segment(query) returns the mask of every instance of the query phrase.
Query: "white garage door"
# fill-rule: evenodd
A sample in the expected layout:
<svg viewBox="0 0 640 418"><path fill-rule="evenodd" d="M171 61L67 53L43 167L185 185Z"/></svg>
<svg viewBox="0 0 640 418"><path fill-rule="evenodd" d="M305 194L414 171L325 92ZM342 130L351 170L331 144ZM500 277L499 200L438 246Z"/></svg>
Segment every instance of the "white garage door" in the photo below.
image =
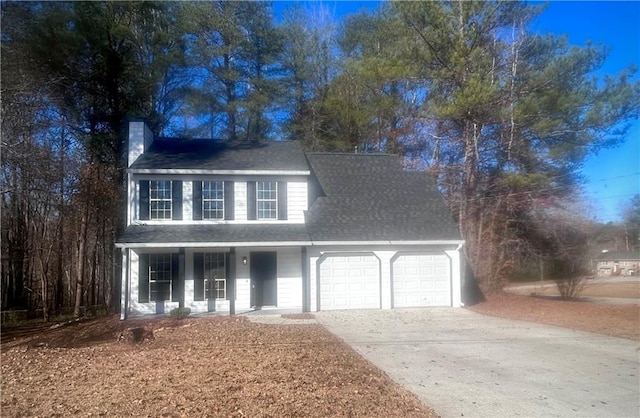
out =
<svg viewBox="0 0 640 418"><path fill-rule="evenodd" d="M380 308L380 289L379 260L373 255L367 254L363 255L329 255L321 262L319 271L320 291L320 310L375 308Z"/></svg>
<svg viewBox="0 0 640 418"><path fill-rule="evenodd" d="M451 302L449 258L445 255L413 254L405 254L398 257L393 263L393 307L451 306Z"/></svg>

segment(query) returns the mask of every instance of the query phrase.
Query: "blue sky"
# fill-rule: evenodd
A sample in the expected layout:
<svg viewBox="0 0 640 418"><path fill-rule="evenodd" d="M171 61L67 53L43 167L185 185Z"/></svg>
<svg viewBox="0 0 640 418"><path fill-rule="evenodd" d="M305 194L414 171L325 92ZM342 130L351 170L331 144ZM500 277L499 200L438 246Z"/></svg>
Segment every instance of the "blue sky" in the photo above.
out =
<svg viewBox="0 0 640 418"><path fill-rule="evenodd" d="M640 1L617 2L597 1L589 2L553 1L531 28L535 31L543 33L551 32L568 36L569 42L574 45L583 45L589 40L595 44L602 43L610 48L608 59L596 74L598 76L618 74L622 70L632 64L640 69ZM619 219L621 204L640 192L640 122L634 120L623 144L613 149L602 150L596 155L590 156L585 162L582 172L586 179L585 189L586 197L593 205L595 217L602 221L615 221ZM635 80L640 79L636 74Z"/></svg>
<svg viewBox="0 0 640 418"><path fill-rule="evenodd" d="M568 36L570 44L582 46L588 41L597 44L604 44L610 48L608 59L595 75L602 76L606 74L615 75L632 63L640 69L640 1L615 2L611 1L551 1L547 9L533 24L531 28L534 32L562 34ZM613 149L602 150L596 155L592 155L586 160L582 170L586 183L584 184L585 198L593 210L588 215L604 222L619 220L619 216L621 204L640 192L640 122L634 120L623 144ZM343 15L357 12L363 9L374 10L381 3L373 1L316 1L315 6L321 4L338 21ZM291 2L275 2L276 14ZM640 79L636 74L635 80Z"/></svg>

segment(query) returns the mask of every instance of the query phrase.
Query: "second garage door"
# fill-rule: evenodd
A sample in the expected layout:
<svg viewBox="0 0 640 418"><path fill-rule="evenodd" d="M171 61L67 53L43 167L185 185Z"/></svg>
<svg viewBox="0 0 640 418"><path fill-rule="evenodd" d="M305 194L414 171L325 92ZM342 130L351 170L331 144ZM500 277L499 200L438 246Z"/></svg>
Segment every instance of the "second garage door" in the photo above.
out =
<svg viewBox="0 0 640 418"><path fill-rule="evenodd" d="M441 254L409 254L399 255L393 262L392 268L393 274L393 307L401 307L446 306L451 306L451 280L448 256Z"/></svg>
<svg viewBox="0 0 640 418"><path fill-rule="evenodd" d="M358 255L328 255L321 261L319 270L320 294L320 310L348 309L380 308L380 261L372 254L360 254Z"/></svg>

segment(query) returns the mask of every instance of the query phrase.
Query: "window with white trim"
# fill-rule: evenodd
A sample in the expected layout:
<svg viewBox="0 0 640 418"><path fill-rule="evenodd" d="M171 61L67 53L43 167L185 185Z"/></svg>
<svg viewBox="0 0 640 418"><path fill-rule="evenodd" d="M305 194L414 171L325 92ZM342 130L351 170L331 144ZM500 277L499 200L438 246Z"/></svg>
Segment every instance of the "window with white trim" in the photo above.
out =
<svg viewBox="0 0 640 418"><path fill-rule="evenodd" d="M224 219L224 183L221 181L203 181L202 190L202 219Z"/></svg>
<svg viewBox="0 0 640 418"><path fill-rule="evenodd" d="M151 220L172 219L172 186L171 181L165 180L153 180L149 182L149 198L150 218Z"/></svg>
<svg viewBox="0 0 640 418"><path fill-rule="evenodd" d="M225 300L227 296L226 293L226 278L225 253L205 253L203 258L204 264L204 277L205 295L206 299L220 299Z"/></svg>
<svg viewBox="0 0 640 418"><path fill-rule="evenodd" d="M258 181L256 187L257 219L261 220L268 219L278 219L277 212L278 203L277 192L277 181Z"/></svg>
<svg viewBox="0 0 640 418"><path fill-rule="evenodd" d="M171 254L149 254L149 300L153 302L158 301L172 300L172 261Z"/></svg>

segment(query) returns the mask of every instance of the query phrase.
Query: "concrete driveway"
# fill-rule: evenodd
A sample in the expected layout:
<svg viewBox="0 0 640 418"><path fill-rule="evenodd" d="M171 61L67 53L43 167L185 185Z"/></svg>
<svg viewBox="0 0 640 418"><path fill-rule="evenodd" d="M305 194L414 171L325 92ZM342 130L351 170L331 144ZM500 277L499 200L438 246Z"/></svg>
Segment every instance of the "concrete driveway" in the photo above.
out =
<svg viewBox="0 0 640 418"><path fill-rule="evenodd" d="M317 320L396 381L414 393L444 417L560 416L565 417L638 417L640 413L640 354L638 342L533 323L484 316L461 308L331 311L315 313Z"/></svg>

